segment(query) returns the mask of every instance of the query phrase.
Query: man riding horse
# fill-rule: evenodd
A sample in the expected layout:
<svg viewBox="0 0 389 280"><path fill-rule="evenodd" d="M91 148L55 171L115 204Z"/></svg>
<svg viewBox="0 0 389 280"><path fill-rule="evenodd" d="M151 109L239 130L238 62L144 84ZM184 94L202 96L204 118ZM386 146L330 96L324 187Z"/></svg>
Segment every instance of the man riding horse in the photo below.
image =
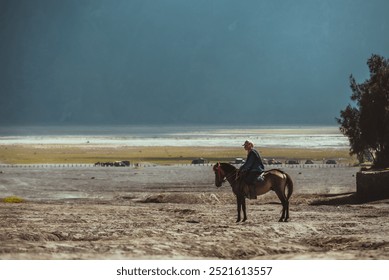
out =
<svg viewBox="0 0 389 280"><path fill-rule="evenodd" d="M257 195L255 189L255 183L259 181L263 181L263 178L261 176L265 169L260 155L258 151L254 147L253 141L246 140L243 145L242 145L247 152L247 158L244 164L240 167L239 172L240 176L242 176L244 181L248 186L250 194L245 194L251 199L256 199Z"/></svg>

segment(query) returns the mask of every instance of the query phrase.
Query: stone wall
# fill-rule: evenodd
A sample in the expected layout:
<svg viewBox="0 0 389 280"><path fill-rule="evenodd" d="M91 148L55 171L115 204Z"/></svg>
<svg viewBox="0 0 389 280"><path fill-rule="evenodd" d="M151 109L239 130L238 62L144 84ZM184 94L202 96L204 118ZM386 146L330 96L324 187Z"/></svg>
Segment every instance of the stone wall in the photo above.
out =
<svg viewBox="0 0 389 280"><path fill-rule="evenodd" d="M357 182L357 195L358 199L363 201L376 199L389 198L389 170L385 170L383 171L361 171L357 173L356 184Z"/></svg>

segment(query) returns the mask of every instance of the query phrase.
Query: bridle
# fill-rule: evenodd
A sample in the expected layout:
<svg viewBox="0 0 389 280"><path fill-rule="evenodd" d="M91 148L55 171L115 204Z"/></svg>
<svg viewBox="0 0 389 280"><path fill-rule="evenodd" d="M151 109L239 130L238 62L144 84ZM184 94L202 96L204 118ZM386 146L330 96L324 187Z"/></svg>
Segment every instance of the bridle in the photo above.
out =
<svg viewBox="0 0 389 280"><path fill-rule="evenodd" d="M220 163L218 161L217 166L217 170L214 172L218 172L217 173L218 178L221 179L222 182L222 184L225 180L220 178L223 178L226 176L222 176L224 172L221 167Z"/></svg>
<svg viewBox="0 0 389 280"><path fill-rule="evenodd" d="M218 166L218 172L219 178L223 178L227 176L226 175L223 169L222 170L220 163Z"/></svg>
<svg viewBox="0 0 389 280"><path fill-rule="evenodd" d="M224 171L222 170L221 165L218 161L217 166L217 174L219 179L224 178L224 177L226 178L221 180L223 184L226 180L227 181L233 177L234 175L236 181L239 177L239 174L238 169L236 172L226 175Z"/></svg>

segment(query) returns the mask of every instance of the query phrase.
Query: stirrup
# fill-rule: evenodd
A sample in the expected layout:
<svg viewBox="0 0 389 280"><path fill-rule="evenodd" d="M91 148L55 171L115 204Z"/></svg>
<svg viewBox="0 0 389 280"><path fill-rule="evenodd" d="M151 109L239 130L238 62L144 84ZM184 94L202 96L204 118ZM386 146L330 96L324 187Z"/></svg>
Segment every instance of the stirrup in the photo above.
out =
<svg viewBox="0 0 389 280"><path fill-rule="evenodd" d="M263 173L262 173L257 177L256 181L260 183L264 182L265 180L264 175L263 177Z"/></svg>

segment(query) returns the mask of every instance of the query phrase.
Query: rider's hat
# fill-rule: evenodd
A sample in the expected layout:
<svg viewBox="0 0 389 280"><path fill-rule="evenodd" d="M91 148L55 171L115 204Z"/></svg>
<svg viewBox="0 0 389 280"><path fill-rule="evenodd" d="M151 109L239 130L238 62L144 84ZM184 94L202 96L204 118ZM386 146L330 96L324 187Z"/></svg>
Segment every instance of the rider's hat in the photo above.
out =
<svg viewBox="0 0 389 280"><path fill-rule="evenodd" d="M246 140L242 146L250 145L254 146L253 142L249 140Z"/></svg>

